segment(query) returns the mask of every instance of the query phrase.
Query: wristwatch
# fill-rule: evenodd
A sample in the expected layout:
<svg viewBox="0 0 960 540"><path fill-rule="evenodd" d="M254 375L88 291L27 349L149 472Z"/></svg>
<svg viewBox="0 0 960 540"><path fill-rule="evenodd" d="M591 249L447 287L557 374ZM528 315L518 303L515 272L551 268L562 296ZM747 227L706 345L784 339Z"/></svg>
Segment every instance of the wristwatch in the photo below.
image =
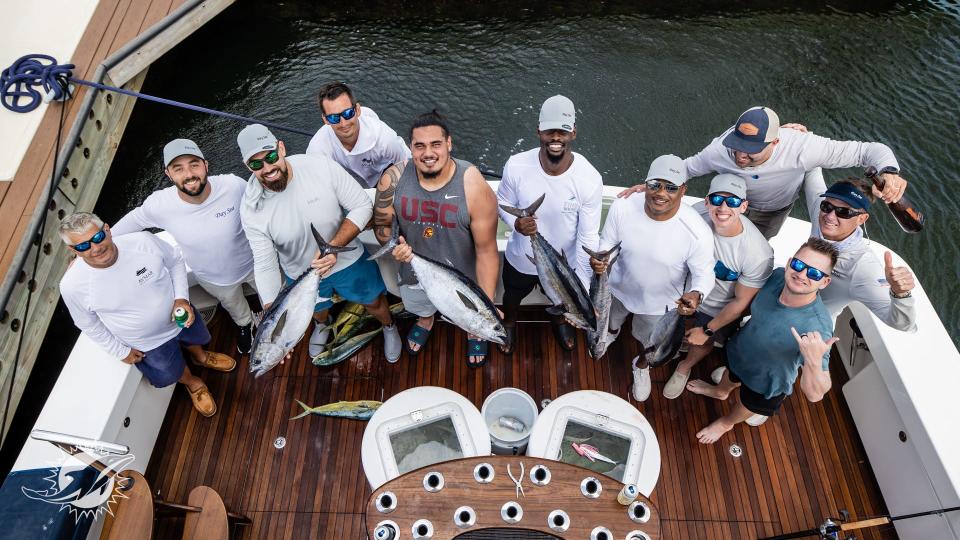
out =
<svg viewBox="0 0 960 540"><path fill-rule="evenodd" d="M704 333L707 337L713 337L716 331L709 329L705 324L702 328Z"/></svg>

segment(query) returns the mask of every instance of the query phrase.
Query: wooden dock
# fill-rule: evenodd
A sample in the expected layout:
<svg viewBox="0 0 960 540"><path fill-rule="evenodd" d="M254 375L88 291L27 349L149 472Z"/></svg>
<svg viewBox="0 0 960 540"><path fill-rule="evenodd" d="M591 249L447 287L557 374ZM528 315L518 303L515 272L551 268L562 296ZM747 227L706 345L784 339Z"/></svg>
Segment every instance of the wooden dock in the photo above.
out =
<svg viewBox="0 0 960 540"><path fill-rule="evenodd" d="M56 233L57 224L68 213L93 209L136 100L113 92L99 92L89 113L79 117L88 88L82 85L73 99L63 104L53 104L45 112L38 130L12 182L0 182L0 277L14 285L9 301L0 308L0 403L5 403L11 391L11 406L5 425L0 426L0 442L4 438L25 386L59 297L58 285L68 263L68 255ZM75 64L74 77L93 80L99 64L191 0L100 0L72 58L60 58L61 62ZM118 62L106 75L104 83L139 91L150 64L205 22L231 4L233 0L207 0L196 5L171 25ZM35 215L47 199L49 180L53 169L56 138L61 114L65 120L62 133L64 145L68 134L75 124L82 126L53 198L45 212L46 224L42 238L33 236L32 225ZM23 333L22 349L14 377L14 360ZM26 262L19 271L14 263L17 257L25 255ZM33 290L29 313L25 318L28 292ZM34 260L39 249L39 258L34 279Z"/></svg>
<svg viewBox="0 0 960 540"><path fill-rule="evenodd" d="M487 367L477 371L464 366L465 333L439 322L425 350L411 359L405 354L395 366L384 361L380 338L345 363L323 369L313 366L307 357L305 340L295 351L296 359L255 380L247 370L245 357L233 374L200 370L220 408L217 415L208 420L195 413L185 389L176 389L145 476L165 500L182 502L196 485L209 485L221 494L229 510L247 515L254 521L239 537L251 539L365 538L364 508L371 492L360 464L360 444L366 422L313 416L290 421L300 410L295 398L312 406L343 400L384 400L410 387L432 385L454 389L480 407L485 397L498 388L512 386L526 390L537 402L575 390L596 389L627 397L632 379L628 363L636 353L636 344L617 341L600 362L588 358L581 334L577 349L567 353L557 346L546 323L520 323L517 352L507 359L495 351ZM650 421L658 437L662 456L661 475L651 498L662 514L663 539L748 539L812 528L845 508L855 520L885 513L883 500L840 388L848 380L839 361L833 363L834 388L821 403L808 403L798 392L788 398L779 414L757 429L741 424L712 447L697 444L695 433L730 406L688 392L672 401L660 394L673 365L652 370L654 390L650 399L636 406ZM213 325L211 350L235 351L233 324ZM182 520L158 520L155 538L179 538ZM857 533L861 540L882 540L898 538L889 525ZM720 361L718 352L696 367L693 376L706 379ZM743 449L743 456L734 459L727 449L734 442ZM286 437L286 446L279 451L272 445L276 436Z"/></svg>

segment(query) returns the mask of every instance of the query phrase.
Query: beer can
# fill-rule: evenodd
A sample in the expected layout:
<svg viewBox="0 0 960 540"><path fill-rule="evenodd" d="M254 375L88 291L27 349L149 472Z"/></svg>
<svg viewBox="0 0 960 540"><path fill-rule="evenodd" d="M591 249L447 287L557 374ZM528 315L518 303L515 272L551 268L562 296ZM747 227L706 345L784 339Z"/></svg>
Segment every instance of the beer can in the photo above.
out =
<svg viewBox="0 0 960 540"><path fill-rule="evenodd" d="M174 320L179 327L183 328L185 324L189 317L188 313L186 309L182 307L177 307L174 311Z"/></svg>
<svg viewBox="0 0 960 540"><path fill-rule="evenodd" d="M628 505L636 499L638 495L638 491L637 487L633 484L627 484L618 492L617 499L620 504L626 506Z"/></svg>

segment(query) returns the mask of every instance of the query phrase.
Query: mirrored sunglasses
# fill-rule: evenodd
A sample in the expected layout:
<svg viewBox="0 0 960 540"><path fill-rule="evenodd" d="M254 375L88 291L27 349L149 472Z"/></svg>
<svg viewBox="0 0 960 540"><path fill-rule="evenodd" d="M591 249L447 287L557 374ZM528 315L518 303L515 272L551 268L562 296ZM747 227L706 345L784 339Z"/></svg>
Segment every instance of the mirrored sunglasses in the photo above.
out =
<svg viewBox="0 0 960 540"><path fill-rule="evenodd" d="M252 170L256 171L261 169L264 167L264 163L269 164L275 164L279 159L279 154L278 150L272 150L265 155L262 159L252 159L247 162L248 167Z"/></svg>
<svg viewBox="0 0 960 540"><path fill-rule="evenodd" d="M806 270L806 274L808 278L815 281L819 281L829 275L821 270L809 265L803 261L795 257L790 259L789 265L792 270L799 272Z"/></svg>
<svg viewBox="0 0 960 540"><path fill-rule="evenodd" d="M339 113L334 113L325 115L326 120L331 124L338 124L342 119L347 120L351 120L356 114L356 107L355 105L350 108L346 109Z"/></svg>
<svg viewBox="0 0 960 540"><path fill-rule="evenodd" d="M89 240L76 244L72 246L75 251L80 252L84 252L90 249L93 244L99 244L104 240L106 236L106 232L101 228L98 232L93 235Z"/></svg>

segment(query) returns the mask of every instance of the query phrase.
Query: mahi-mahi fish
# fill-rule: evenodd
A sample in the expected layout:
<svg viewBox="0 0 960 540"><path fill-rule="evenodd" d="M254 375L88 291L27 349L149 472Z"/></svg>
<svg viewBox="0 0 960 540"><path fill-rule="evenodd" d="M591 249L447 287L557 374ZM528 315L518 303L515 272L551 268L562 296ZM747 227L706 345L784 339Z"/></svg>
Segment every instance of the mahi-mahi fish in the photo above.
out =
<svg viewBox="0 0 960 540"><path fill-rule="evenodd" d="M318 288L320 277L313 268L308 268L291 283L283 287L270 307L263 315L256 327L253 345L250 354L250 370L257 377L276 366L296 345L302 338L313 316L315 304L319 301ZM340 247L328 245L311 223L311 231L320 250L320 256L354 250L356 246Z"/></svg>
<svg viewBox="0 0 960 540"><path fill-rule="evenodd" d="M538 231L530 237L534 257L530 258L536 268L540 284L553 306L547 309L548 313L557 315L562 314L567 321L574 326L584 330L594 330L597 325L596 312L588 294L579 278L568 264L565 255L557 252ZM525 209L520 209L504 205L499 206L506 212L519 218L533 216L545 198L545 193Z"/></svg>
<svg viewBox="0 0 960 540"><path fill-rule="evenodd" d="M609 283L609 277L613 263L617 260L620 248L619 242L607 251L592 251L585 246L581 246L583 250L593 258L602 261L610 261L602 274L592 274L590 289L590 298L597 313L597 320L596 327L591 330L587 330L588 350L592 358L599 359L604 355L609 344L609 321L612 299Z"/></svg>
<svg viewBox="0 0 960 540"><path fill-rule="evenodd" d="M315 407L310 407L300 400L294 400L300 405L303 410L300 414L291 418L291 420L305 417L311 414L323 416L338 417L362 420L369 420L382 404L380 401L363 400L359 401L341 401Z"/></svg>
<svg viewBox="0 0 960 540"><path fill-rule="evenodd" d="M468 277L453 267L414 252L410 264L420 284L429 300L445 318L468 333L494 343L506 345L506 334L501 316L484 291ZM391 252L399 244L399 224L395 215L390 240L368 259L375 259Z"/></svg>

